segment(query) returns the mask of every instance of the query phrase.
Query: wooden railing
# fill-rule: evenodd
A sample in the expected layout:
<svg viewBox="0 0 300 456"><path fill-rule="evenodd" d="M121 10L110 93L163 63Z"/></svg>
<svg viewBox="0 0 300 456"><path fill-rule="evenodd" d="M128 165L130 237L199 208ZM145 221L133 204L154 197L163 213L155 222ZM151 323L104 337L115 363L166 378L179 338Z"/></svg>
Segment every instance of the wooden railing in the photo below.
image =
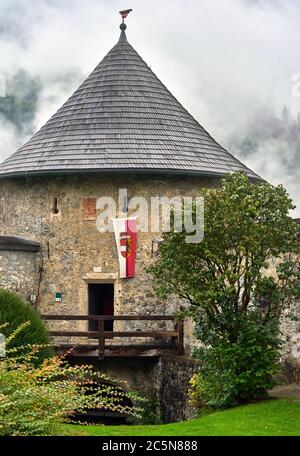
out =
<svg viewBox="0 0 300 456"><path fill-rule="evenodd" d="M97 349L99 359L103 359L105 354L106 344L106 339L111 339L115 337L124 338L136 337L141 338L171 338L171 345L175 350L176 354L181 355L184 351L184 325L183 320L179 320L174 316L162 316L156 315L148 316L134 316L132 315L128 316L80 315L42 315L43 320L60 321L98 321L98 330L79 331L77 330L50 330L49 335L55 337L85 337L98 340ZM105 331L105 321L170 321L174 322L174 330L152 330L144 331L140 330L128 331ZM90 344L84 346L81 341L76 344L59 344L57 345L66 348L96 348ZM139 347L142 349L151 348L152 346L145 344ZM170 348L170 344L160 345L160 348ZM124 350L124 344L119 348Z"/></svg>

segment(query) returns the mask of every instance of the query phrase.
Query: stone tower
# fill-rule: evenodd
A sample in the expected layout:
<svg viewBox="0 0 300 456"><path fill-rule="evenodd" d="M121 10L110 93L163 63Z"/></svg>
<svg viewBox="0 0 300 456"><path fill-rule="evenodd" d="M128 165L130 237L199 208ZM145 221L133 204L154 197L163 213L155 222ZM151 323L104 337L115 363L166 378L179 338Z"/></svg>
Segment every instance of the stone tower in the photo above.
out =
<svg viewBox="0 0 300 456"><path fill-rule="evenodd" d="M181 196L199 195L201 187L216 185L221 177L230 172L242 170L255 180L259 177L217 143L171 94L128 42L125 33L126 26L123 21L119 41L69 99L29 141L0 165L0 192L1 198L0 235L24 238L40 243L40 252L36 264L35 286L26 277L26 264L21 267L29 288L24 287L18 270L18 279L14 285L11 273L9 278L10 288L22 288L24 296L36 295L36 304L41 313L65 313L88 314L89 283L114 283L114 314L151 313L169 313L165 305L158 302L144 268L155 254L157 235L150 233L137 233L136 276L130 279L119 279L117 250L114 233L99 233L96 223L99 212L96 206L98 197L107 196L118 202L120 189L127 189L129 199L134 197ZM3 274L1 278L2 285L8 280Z"/></svg>
<svg viewBox="0 0 300 456"><path fill-rule="evenodd" d="M176 310L176 303L161 303L156 297L153 286L145 268L156 254L160 233L137 232L135 278L120 278L115 234L111 232L100 233L96 226L100 211L96 201L104 196L119 200L119 189L127 189L128 201L140 196L150 202L151 197L199 196L202 187L218 185L219 179L228 173L241 170L254 180L260 178L217 143L184 108L160 81L127 40L123 21L119 41L69 99L29 141L0 165L0 285L17 291L34 304L42 314L71 315L107 314L122 315L170 315ZM60 322L59 328L87 329L87 321ZM143 330L145 321L135 321L126 323L115 322L115 328L131 328ZM157 322L151 327L160 328L162 323ZM107 331L112 329L111 323L107 323Z"/></svg>

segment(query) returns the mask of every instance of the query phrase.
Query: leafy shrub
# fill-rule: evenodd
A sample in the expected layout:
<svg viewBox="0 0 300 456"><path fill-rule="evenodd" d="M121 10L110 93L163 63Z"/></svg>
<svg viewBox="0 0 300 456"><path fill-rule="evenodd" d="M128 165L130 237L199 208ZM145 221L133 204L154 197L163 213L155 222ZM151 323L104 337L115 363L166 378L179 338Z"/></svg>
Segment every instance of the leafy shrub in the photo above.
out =
<svg viewBox="0 0 300 456"><path fill-rule="evenodd" d="M199 408L205 407L220 408L232 406L265 397L266 391L275 385L274 376L279 371L279 355L280 339L278 329L278 321L274 319L262 319L258 311L254 310L244 315L237 314L233 318L227 311L228 321L225 321L226 312L219 316L219 323L212 327L202 326L200 320L196 331L200 340L208 342L205 346L195 351L195 355L203 362L201 372L191 379L190 397L192 404ZM217 336L220 325L224 328L230 324L231 328L230 332L223 329L222 337Z"/></svg>
<svg viewBox="0 0 300 456"><path fill-rule="evenodd" d="M16 294L4 289L0 289L0 324L9 323L4 327L2 329L2 333L7 337L12 332L25 322L29 321L31 324L26 326L23 331L18 331L15 338L14 337L11 343L11 347L17 347L35 344L50 344L50 339L43 322L35 309L31 305L26 303ZM48 347L40 351L38 358L40 360L53 354L52 348Z"/></svg>
<svg viewBox="0 0 300 456"><path fill-rule="evenodd" d="M56 356L46 359L36 367L33 361L38 353L39 347L35 346L26 356L19 348L9 349L7 358L0 360L0 436L23 436L46 435L59 435L62 424L68 420L76 412L85 412L90 409L99 408L124 413L128 415L136 415L140 412L138 408L123 406L125 393L111 386L112 380L100 373L93 371L92 366L70 366L63 357ZM101 385L98 389L94 388L95 383Z"/></svg>
<svg viewBox="0 0 300 456"><path fill-rule="evenodd" d="M159 412L159 405L156 398L154 393L147 398L143 397L139 397L136 402L135 402L137 406L141 408L141 413L137 416L130 417L126 420L128 424L139 425L153 425L162 424Z"/></svg>

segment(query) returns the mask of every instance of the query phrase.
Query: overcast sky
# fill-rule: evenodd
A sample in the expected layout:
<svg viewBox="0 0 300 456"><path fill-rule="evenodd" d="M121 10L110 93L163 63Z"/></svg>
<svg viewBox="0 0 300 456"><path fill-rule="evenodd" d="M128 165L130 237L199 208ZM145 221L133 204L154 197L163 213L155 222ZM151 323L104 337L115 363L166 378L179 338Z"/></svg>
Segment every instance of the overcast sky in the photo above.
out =
<svg viewBox="0 0 300 456"><path fill-rule="evenodd" d="M127 34L128 40L172 93L217 140L254 170L272 183L285 185L300 208L300 117L297 124L297 115L300 110L300 99L292 95L292 76L300 73L300 0L150 0L4 0L0 0L0 72L9 80L22 68L41 84L38 102L32 113L32 130L39 128L76 88L118 40L120 19L118 10L128 8L134 9L127 20ZM20 132L12 121L0 115L0 159L6 158L28 137L28 129ZM300 209L294 213L300 217Z"/></svg>

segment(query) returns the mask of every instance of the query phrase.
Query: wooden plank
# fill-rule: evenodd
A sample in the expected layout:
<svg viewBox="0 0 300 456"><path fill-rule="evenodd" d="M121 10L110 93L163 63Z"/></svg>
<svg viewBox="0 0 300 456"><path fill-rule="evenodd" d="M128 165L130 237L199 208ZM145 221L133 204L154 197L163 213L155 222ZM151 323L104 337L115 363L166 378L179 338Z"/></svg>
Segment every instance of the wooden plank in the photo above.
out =
<svg viewBox="0 0 300 456"><path fill-rule="evenodd" d="M41 315L41 318L48 321L48 320L55 321L59 320L63 321L67 320L72 321L76 320L81 321L95 320L97 319L92 317L94 316L73 315Z"/></svg>
<svg viewBox="0 0 300 456"><path fill-rule="evenodd" d="M81 344L67 343L56 343L53 345L55 349L60 350L76 349L85 350L97 350L98 352L99 346L100 345L91 344L87 344L79 343Z"/></svg>
<svg viewBox="0 0 300 456"><path fill-rule="evenodd" d="M133 315L125 316L116 315L112 316L96 316L97 319L105 321L109 321L113 320L120 321L174 321L177 319L173 316L167 316L151 315L153 316L145 315Z"/></svg>
<svg viewBox="0 0 300 456"><path fill-rule="evenodd" d="M119 332L113 331L104 332L104 338L123 337L149 337L153 338L162 337L178 337L178 331L127 331ZM50 336L56 337L59 336L64 337L62 336L69 337L83 337L98 338L98 332L94 331L49 331Z"/></svg>
<svg viewBox="0 0 300 456"><path fill-rule="evenodd" d="M114 331L112 332L106 332L104 333L105 337L149 337L153 338L162 337L176 337L178 332L174 331L126 331L120 332Z"/></svg>
<svg viewBox="0 0 300 456"><path fill-rule="evenodd" d="M113 316L93 315L40 315L45 320L56 320L68 321L68 320L72 321L76 320L83 321L115 321L174 321L177 319L173 316L163 316L155 315L151 316L139 315L141 316L135 315L123 316L117 315Z"/></svg>
<svg viewBox="0 0 300 456"><path fill-rule="evenodd" d="M174 346L155 344L149 345L136 345L130 346L118 345L106 346L105 351L103 355L102 360L106 357L135 357L150 356L152 357L164 355L164 356L177 354L177 348L178 347ZM79 356L86 357L99 358L99 349L98 345L80 345L76 346L69 344L62 344L55 347L59 353L65 353L63 352L72 349L74 349L73 353L68 355L74 357Z"/></svg>
<svg viewBox="0 0 300 456"><path fill-rule="evenodd" d="M56 336L83 337L97 338L99 333L97 332L99 331L49 331L50 336L56 337Z"/></svg>
<svg viewBox="0 0 300 456"><path fill-rule="evenodd" d="M157 344L152 344L146 345L133 345L129 346L119 345L106 345L105 349L100 358L103 359L108 356L120 357L133 356L156 356L172 354L177 354L177 348L175 345ZM99 345L91 344L82 345L66 344L60 344L55 346L56 351L59 353L63 353L67 351L74 350L67 356L90 356L99 358ZM152 354L154 350L157 354Z"/></svg>
<svg viewBox="0 0 300 456"><path fill-rule="evenodd" d="M105 350L117 349L130 349L132 348L140 350L147 349L158 349L156 348L164 349L173 348L177 350L177 348L175 344L174 346L167 344L155 344L127 345L116 344L112 345L107 345L105 346ZM60 343L58 344L54 344L54 348L57 349L72 349L70 348L81 350L98 350L99 346L98 344L84 344L64 343Z"/></svg>

